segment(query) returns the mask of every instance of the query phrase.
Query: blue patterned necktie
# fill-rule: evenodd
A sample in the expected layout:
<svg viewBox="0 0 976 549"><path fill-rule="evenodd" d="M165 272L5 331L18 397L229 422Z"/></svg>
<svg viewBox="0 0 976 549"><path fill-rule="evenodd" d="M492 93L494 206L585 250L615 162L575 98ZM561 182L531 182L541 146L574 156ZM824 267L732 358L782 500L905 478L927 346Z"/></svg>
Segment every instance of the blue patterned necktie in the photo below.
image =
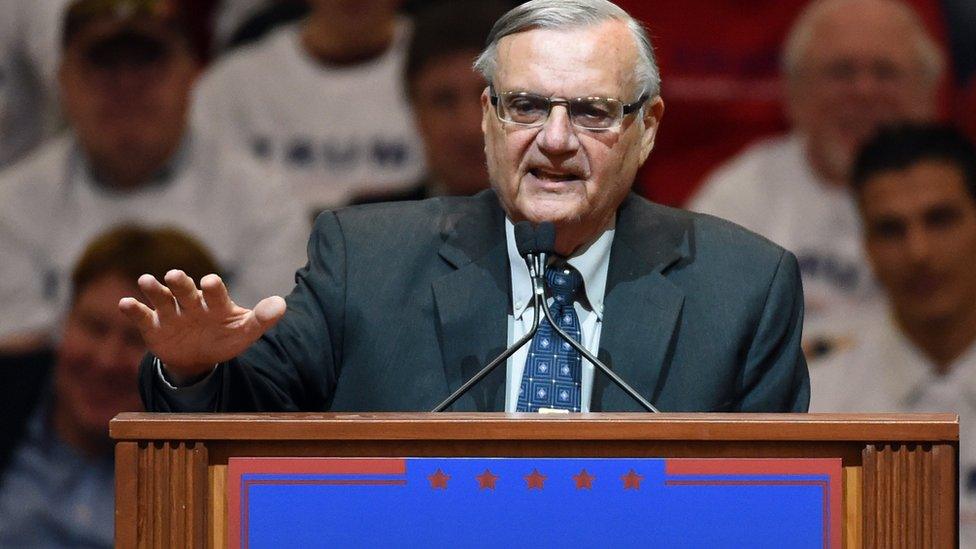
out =
<svg viewBox="0 0 976 549"><path fill-rule="evenodd" d="M558 408L578 412L581 405L581 355L558 335L544 316L530 345L519 391L517 412L536 412L541 408ZM575 340L580 342L581 332L579 319L574 307L575 298L582 286L582 276L572 267L550 267L546 269L545 276L553 297L550 312L557 325Z"/></svg>

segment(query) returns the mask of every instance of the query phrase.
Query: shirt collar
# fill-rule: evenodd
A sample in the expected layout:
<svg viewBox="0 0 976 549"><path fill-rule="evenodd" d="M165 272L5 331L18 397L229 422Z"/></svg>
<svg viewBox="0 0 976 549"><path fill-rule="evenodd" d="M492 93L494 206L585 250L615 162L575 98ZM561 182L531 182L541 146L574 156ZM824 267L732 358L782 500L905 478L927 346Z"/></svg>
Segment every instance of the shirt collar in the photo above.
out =
<svg viewBox="0 0 976 549"><path fill-rule="evenodd" d="M577 270L582 276L586 298L591 309L602 322L604 296L609 264L609 258L616 226L612 224L593 243L568 259L567 263ZM505 224L506 240L511 277L513 317L518 318L532 305L532 288L528 267L522 257L518 253L514 237L514 225L506 215Z"/></svg>

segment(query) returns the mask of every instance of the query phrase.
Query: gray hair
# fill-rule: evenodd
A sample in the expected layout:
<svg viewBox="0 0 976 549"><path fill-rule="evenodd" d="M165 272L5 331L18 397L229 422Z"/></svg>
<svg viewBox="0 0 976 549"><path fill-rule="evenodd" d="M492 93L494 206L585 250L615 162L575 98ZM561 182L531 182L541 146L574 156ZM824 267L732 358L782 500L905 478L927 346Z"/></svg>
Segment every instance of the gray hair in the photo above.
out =
<svg viewBox="0 0 976 549"><path fill-rule="evenodd" d="M826 16L855 0L814 0L800 14L793 25L785 42L782 58L782 70L788 78L795 79L802 70L803 56L811 49L815 29ZM884 0L885 3L894 8L895 14L910 28L918 62L921 66L926 85L934 85L941 76L944 69L945 62L940 49L928 33L918 16L911 7L900 0Z"/></svg>
<svg viewBox="0 0 976 549"><path fill-rule="evenodd" d="M625 11L608 0L531 0L509 11L496 22L488 36L486 48L475 61L474 68L483 75L488 82L492 82L497 67L498 41L507 36L532 29L567 29L595 25L606 21L619 20L626 24L633 37L638 48L638 58L635 77L640 89L639 95L646 93L653 98L660 94L660 76L650 39L645 28Z"/></svg>

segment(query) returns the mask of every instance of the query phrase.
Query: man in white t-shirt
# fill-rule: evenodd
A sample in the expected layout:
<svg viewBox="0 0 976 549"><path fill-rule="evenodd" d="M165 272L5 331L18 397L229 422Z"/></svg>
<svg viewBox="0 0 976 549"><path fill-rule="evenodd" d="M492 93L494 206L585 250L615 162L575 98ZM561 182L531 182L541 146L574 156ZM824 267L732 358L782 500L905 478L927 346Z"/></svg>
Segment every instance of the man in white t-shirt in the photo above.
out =
<svg viewBox="0 0 976 549"><path fill-rule="evenodd" d="M410 23L397 15L398 0L382 0L350 3L331 0L314 0L309 18L299 24L283 27L257 43L230 54L203 77L195 94L194 119L222 139L264 162L280 174L310 213L346 204L356 195L407 188L424 174L423 154L402 84L404 58L410 31Z"/></svg>
<svg viewBox="0 0 976 549"><path fill-rule="evenodd" d="M59 41L62 12L68 0L14 0L5 5L0 20L0 168L10 165L60 128L60 119L57 106L56 73L60 54Z"/></svg>
<svg viewBox="0 0 976 549"><path fill-rule="evenodd" d="M960 458L962 546L976 545L976 150L955 130L931 125L903 125L884 130L866 144L854 167L853 184L863 222L866 253L890 304L887 308L862 313L848 338L821 358L809 361L812 394L810 412L952 412L960 415Z"/></svg>
<svg viewBox="0 0 976 549"><path fill-rule="evenodd" d="M493 25L512 6L505 0L456 0L433 4L417 11L413 18L414 32L409 44L403 83L406 88L423 146L427 170L424 176L411 187L390 192L365 192L353 199L353 203L358 203L421 199L436 196L462 196L475 194L490 187L485 154L480 97L487 84L483 76L472 67L472 60L477 58Z"/></svg>
<svg viewBox="0 0 976 549"><path fill-rule="evenodd" d="M207 246L231 275L233 298L252 305L269 292L288 291L293 283L293 273L303 263L306 219L298 205L246 156L226 150L187 125L190 90L198 69L174 20L157 11L164 3L141 0L78 0L72 3L65 18L63 61L59 73L62 101L72 132L40 147L37 152L0 175L0 304L0 354L26 351L46 342L67 302L67 274L86 241L115 224L134 222L149 226L170 225L188 232Z"/></svg>
<svg viewBox="0 0 976 549"><path fill-rule="evenodd" d="M805 349L812 355L844 332L843 325L826 325L822 320L840 310L855 308L877 298L877 288L860 248L858 215L845 183L852 160L859 145L882 123L904 119L925 120L935 115L935 95L943 64L942 55L909 6L894 0L817 0L800 15L785 43L783 58L789 112L794 128L790 134L758 143L723 165L706 180L688 208L728 219L757 232L796 253L800 263L807 309L804 330Z"/></svg>

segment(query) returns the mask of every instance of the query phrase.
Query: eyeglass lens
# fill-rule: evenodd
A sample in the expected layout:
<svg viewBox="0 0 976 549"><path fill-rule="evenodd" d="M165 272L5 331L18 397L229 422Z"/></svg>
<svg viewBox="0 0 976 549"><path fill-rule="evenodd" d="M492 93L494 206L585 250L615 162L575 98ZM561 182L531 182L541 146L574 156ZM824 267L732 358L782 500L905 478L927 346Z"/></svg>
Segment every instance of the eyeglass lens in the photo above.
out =
<svg viewBox="0 0 976 549"><path fill-rule="evenodd" d="M503 120L525 125L541 125L547 120L553 105L563 104L567 106L571 122L577 126L589 129L607 129L616 126L622 117L622 104L615 99L592 97L586 97L554 101L545 96L516 92L500 93L498 114Z"/></svg>

